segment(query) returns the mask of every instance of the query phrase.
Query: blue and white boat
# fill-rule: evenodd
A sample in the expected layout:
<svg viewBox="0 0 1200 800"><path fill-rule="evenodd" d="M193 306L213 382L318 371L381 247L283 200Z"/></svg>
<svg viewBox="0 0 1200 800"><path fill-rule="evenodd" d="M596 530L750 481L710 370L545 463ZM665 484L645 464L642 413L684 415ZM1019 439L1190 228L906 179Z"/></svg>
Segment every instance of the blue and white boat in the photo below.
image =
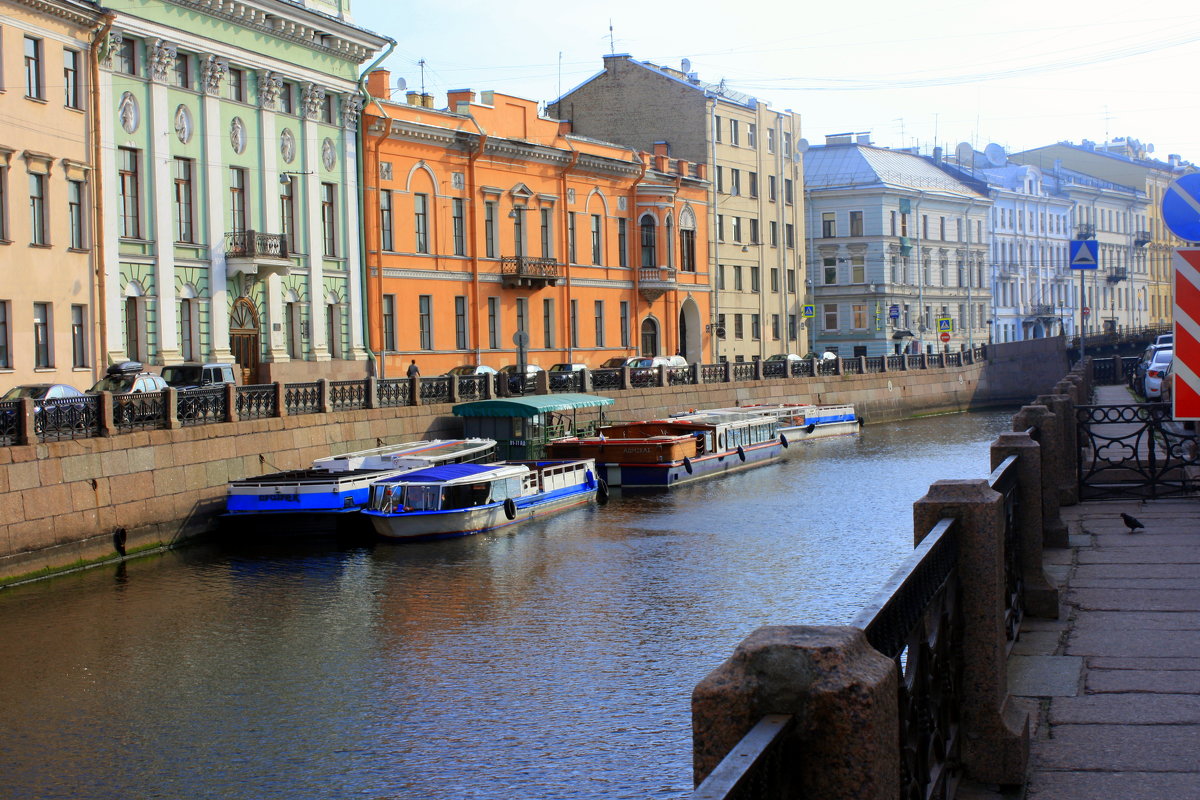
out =
<svg viewBox="0 0 1200 800"><path fill-rule="evenodd" d="M778 421L780 434L784 436L788 445L808 440L858 433L862 421L857 416L853 405L776 404L755 404L714 410L723 413L740 413L751 416L768 417Z"/></svg>
<svg viewBox="0 0 1200 800"><path fill-rule="evenodd" d="M226 520L244 521L251 520L264 526L259 532L334 532L345 517L356 514L366 505L373 481L437 465L494 461L496 443L493 439L477 438L473 439L431 440L392 445L316 459L308 469L286 471L232 481L228 484Z"/></svg>
<svg viewBox="0 0 1200 800"><path fill-rule="evenodd" d="M457 464L432 467L380 480L373 484L368 507L363 512L381 537L399 540L435 539L468 535L508 527L593 502L599 496L607 498L607 489L598 478L594 462L588 459L565 461L504 462L493 464Z"/></svg>

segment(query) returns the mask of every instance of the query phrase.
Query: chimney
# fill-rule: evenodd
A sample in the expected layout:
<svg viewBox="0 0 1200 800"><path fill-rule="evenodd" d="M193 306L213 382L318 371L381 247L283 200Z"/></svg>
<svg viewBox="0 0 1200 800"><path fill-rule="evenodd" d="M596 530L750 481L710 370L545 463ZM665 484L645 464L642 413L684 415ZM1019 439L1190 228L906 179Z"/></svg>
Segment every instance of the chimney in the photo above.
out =
<svg viewBox="0 0 1200 800"><path fill-rule="evenodd" d="M654 154L657 156L669 156L669 146L668 142L662 140L653 142Z"/></svg>
<svg viewBox="0 0 1200 800"><path fill-rule="evenodd" d="M840 134L826 135L826 146L853 144L853 135L849 133L844 134Z"/></svg>
<svg viewBox="0 0 1200 800"><path fill-rule="evenodd" d="M421 96L419 91L408 91L406 94L406 101L409 105L418 106L421 104L420 99Z"/></svg>
<svg viewBox="0 0 1200 800"><path fill-rule="evenodd" d="M425 108L434 109L434 98L432 94L425 93L420 96L421 100L421 106Z"/></svg>
<svg viewBox="0 0 1200 800"><path fill-rule="evenodd" d="M465 114L469 113L469 105L475 102L475 94L471 89L450 90L447 94L449 110L461 114Z"/></svg>
<svg viewBox="0 0 1200 800"><path fill-rule="evenodd" d="M390 71L383 69L376 69L369 73L367 81L367 89L370 96L377 99L386 100L390 99Z"/></svg>
<svg viewBox="0 0 1200 800"><path fill-rule="evenodd" d="M861 133L856 135L856 143L860 145L871 145L870 137L870 133Z"/></svg>
<svg viewBox="0 0 1200 800"><path fill-rule="evenodd" d="M943 148L940 146L935 146L933 149L932 158L935 163L941 163L943 159Z"/></svg>

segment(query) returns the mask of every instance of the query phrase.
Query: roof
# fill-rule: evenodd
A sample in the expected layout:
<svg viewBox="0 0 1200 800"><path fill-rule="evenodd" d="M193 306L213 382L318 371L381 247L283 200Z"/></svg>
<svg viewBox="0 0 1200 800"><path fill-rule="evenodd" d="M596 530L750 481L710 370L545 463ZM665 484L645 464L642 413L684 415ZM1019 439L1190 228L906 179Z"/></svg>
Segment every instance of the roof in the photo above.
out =
<svg viewBox="0 0 1200 800"><path fill-rule="evenodd" d="M456 416L495 417L521 417L528 418L544 413L610 405L614 403L614 399L608 397L578 393L559 393L547 395L475 401L456 405L452 410Z"/></svg>
<svg viewBox="0 0 1200 800"><path fill-rule="evenodd" d="M926 190L946 195L965 197L977 197L982 194L972 186L941 169L929 160L910 153L863 145L814 146L804 155L805 186L810 190L868 187Z"/></svg>
<svg viewBox="0 0 1200 800"><path fill-rule="evenodd" d="M395 482L440 482L494 472L507 465L499 464L446 464L405 473L395 478Z"/></svg>

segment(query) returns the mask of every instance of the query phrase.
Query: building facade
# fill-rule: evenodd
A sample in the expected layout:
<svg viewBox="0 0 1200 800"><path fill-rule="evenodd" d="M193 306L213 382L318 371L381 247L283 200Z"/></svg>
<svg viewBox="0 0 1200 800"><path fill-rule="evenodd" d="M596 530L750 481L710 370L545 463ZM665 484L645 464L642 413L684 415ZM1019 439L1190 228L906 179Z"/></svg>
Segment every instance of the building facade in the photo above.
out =
<svg viewBox="0 0 1200 800"><path fill-rule="evenodd" d="M565 123L538 115L537 102L492 92L451 91L446 109L434 109L431 96L410 92L408 104L390 103L390 74L378 69L367 78L371 101L365 111L364 183L371 349L378 354L385 377L400 377L414 359L424 375L435 375L462 365L503 366L522 362L547 368L557 363L580 363L595 368L610 357L681 354L691 363L710 359L710 292L707 272L708 186L703 165L671 157L663 143L649 153L569 134Z"/></svg>
<svg viewBox="0 0 1200 800"><path fill-rule="evenodd" d="M703 267L712 273L716 292L706 326L717 332L713 355L719 360L744 361L787 352L807 353L810 345L801 314L805 273L804 256L803 162L799 115L776 111L757 99L720 84L702 83L686 62L681 70L640 62L622 53L604 57L604 70L548 105L550 114L569 121L574 132L649 151L659 142L668 142L673 154L690 162L706 163L710 166L711 261Z"/></svg>
<svg viewBox="0 0 1200 800"><path fill-rule="evenodd" d="M246 382L363 376L367 373L359 241L357 124L359 118L358 69L390 41L351 24L346 3L178 0L152 4L120 0L110 5L117 19L100 55L100 164L104 177L104 224L98 240L103 267L104 309L100 331L108 361L132 359L155 365L204 360L237 361Z"/></svg>
<svg viewBox="0 0 1200 800"><path fill-rule="evenodd" d="M826 145L810 147L804 158L809 235L807 239L814 349L845 357L957 351L987 342L992 301L987 269L988 257L987 226L992 204L985 184L915 152L872 147L866 135L843 134L827 137Z"/></svg>
<svg viewBox="0 0 1200 800"><path fill-rule="evenodd" d="M93 251L96 174L93 159L93 83L92 79L93 43L103 28L103 17L94 4L67 0L2 0L3 20L0 24L0 77L6 90L0 93L0 373L6 386L31 383L64 383L85 390L94 383L99 356L93 329L97 314L97 284Z"/></svg>

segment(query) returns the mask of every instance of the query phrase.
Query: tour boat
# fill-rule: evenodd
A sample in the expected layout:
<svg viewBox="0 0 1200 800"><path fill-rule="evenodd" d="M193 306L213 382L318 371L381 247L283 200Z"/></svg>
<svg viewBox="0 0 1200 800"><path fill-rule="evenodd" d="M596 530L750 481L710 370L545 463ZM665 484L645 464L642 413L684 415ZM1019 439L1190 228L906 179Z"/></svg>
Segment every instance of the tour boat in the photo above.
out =
<svg viewBox="0 0 1200 800"><path fill-rule="evenodd" d="M779 421L779 431L786 439L788 445L812 439L857 433L862 423L857 416L853 405L773 404L754 404L714 410L726 413L741 413L754 416L771 417Z"/></svg>
<svg viewBox="0 0 1200 800"><path fill-rule="evenodd" d="M608 486L630 488L665 488L769 463L780 458L785 445L776 418L725 410L691 413L668 419L611 425L599 428L594 436L561 438L548 443L546 449L549 456L561 458L590 458L595 460L601 477Z"/></svg>
<svg viewBox="0 0 1200 800"><path fill-rule="evenodd" d="M358 513L367 502L371 485L374 481L437 465L493 461L496 443L493 439L475 438L471 439L433 440L404 443L320 458L307 469L285 471L232 481L228 484L226 520L259 520L270 528L287 526L286 532L332 532L346 516Z"/></svg>
<svg viewBox="0 0 1200 800"><path fill-rule="evenodd" d="M363 512L380 536L397 540L434 539L468 535L515 525L607 497L607 488L597 477L595 463L590 459L563 461L513 461L490 464L448 464L414 471L376 481L372 486L368 506Z"/></svg>

